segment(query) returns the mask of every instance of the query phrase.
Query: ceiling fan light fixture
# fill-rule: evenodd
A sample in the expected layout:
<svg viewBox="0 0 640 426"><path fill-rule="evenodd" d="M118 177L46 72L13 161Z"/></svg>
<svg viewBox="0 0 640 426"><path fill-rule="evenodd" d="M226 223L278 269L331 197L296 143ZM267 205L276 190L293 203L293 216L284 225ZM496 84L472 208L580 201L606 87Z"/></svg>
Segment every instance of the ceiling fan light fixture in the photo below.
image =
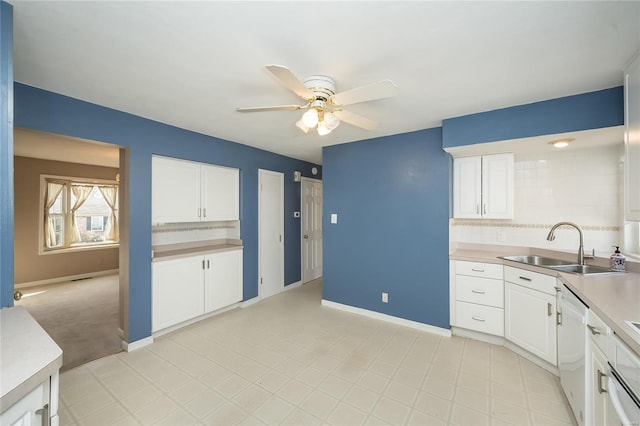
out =
<svg viewBox="0 0 640 426"><path fill-rule="evenodd" d="M323 121L329 130L333 130L339 126L340 122L340 121L333 113L329 112L325 112Z"/></svg>
<svg viewBox="0 0 640 426"><path fill-rule="evenodd" d="M323 136L329 134L332 130L327 126L325 121L321 121L317 126L317 131L318 135Z"/></svg>
<svg viewBox="0 0 640 426"><path fill-rule="evenodd" d="M310 128L306 126L302 119L301 119L296 122L296 126L305 133L308 133L309 129Z"/></svg>
<svg viewBox="0 0 640 426"><path fill-rule="evenodd" d="M318 112L315 108L311 108L306 112L303 115L301 120L307 128L311 128L315 127L318 123Z"/></svg>

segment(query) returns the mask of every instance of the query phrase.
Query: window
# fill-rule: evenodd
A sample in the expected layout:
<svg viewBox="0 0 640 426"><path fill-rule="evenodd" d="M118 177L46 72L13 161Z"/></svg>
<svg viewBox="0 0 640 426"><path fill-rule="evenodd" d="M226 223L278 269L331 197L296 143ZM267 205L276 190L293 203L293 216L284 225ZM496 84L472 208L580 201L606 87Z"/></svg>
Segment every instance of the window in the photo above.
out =
<svg viewBox="0 0 640 426"><path fill-rule="evenodd" d="M66 178L50 176L42 176L42 198L44 214L42 218L42 247L44 251L51 251L104 245L117 243L119 239L118 221L118 186L116 182L108 181L98 181L75 178Z"/></svg>

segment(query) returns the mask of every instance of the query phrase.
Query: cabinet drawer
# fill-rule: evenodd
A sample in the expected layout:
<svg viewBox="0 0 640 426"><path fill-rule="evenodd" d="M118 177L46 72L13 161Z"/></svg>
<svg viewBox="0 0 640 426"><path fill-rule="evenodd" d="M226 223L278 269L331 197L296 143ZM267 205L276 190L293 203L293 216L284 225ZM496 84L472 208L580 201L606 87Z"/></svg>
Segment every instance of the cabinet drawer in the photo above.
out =
<svg viewBox="0 0 640 426"><path fill-rule="evenodd" d="M592 337L592 341L598 346L603 353L608 353L607 347L608 337L610 333L610 329L609 328L600 317L591 310L587 310L587 320L588 334Z"/></svg>
<svg viewBox="0 0 640 426"><path fill-rule="evenodd" d="M477 262L461 261L456 261L455 269L456 275L462 275L485 278L503 279L503 265L499 264L493 264Z"/></svg>
<svg viewBox="0 0 640 426"><path fill-rule="evenodd" d="M505 266L504 269L504 280L525 287L538 291L553 295L556 295L556 277L513 267Z"/></svg>
<svg viewBox="0 0 640 426"><path fill-rule="evenodd" d="M480 278L461 275L456 275L456 300L501 308L504 308L504 285L502 280L484 278Z"/></svg>
<svg viewBox="0 0 640 426"><path fill-rule="evenodd" d="M474 330L493 335L504 336L504 310L499 308L485 306L458 301L456 304L456 326L468 329Z"/></svg>

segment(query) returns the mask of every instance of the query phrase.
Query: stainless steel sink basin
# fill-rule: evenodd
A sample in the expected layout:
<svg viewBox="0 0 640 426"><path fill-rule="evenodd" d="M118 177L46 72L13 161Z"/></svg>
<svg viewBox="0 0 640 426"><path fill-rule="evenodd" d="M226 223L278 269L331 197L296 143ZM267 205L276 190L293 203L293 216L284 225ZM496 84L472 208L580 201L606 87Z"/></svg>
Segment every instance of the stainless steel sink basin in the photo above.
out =
<svg viewBox="0 0 640 426"><path fill-rule="evenodd" d="M500 258L507 260L538 266L548 267L560 265L570 265L575 264L575 262L567 261L539 256L501 256Z"/></svg>
<svg viewBox="0 0 640 426"><path fill-rule="evenodd" d="M557 265L555 266L549 266L549 268L559 271L564 272L580 274L596 274L619 273L623 271L618 271L612 270L608 268L590 265Z"/></svg>

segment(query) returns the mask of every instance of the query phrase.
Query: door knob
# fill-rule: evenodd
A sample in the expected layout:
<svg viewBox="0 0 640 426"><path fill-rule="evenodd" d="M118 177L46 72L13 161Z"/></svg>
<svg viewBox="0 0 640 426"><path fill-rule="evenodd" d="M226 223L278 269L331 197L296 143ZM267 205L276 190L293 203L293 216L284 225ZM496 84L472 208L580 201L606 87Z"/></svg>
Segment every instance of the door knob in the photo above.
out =
<svg viewBox="0 0 640 426"><path fill-rule="evenodd" d="M308 239L309 237L309 236L305 234L303 237L304 239Z"/></svg>

